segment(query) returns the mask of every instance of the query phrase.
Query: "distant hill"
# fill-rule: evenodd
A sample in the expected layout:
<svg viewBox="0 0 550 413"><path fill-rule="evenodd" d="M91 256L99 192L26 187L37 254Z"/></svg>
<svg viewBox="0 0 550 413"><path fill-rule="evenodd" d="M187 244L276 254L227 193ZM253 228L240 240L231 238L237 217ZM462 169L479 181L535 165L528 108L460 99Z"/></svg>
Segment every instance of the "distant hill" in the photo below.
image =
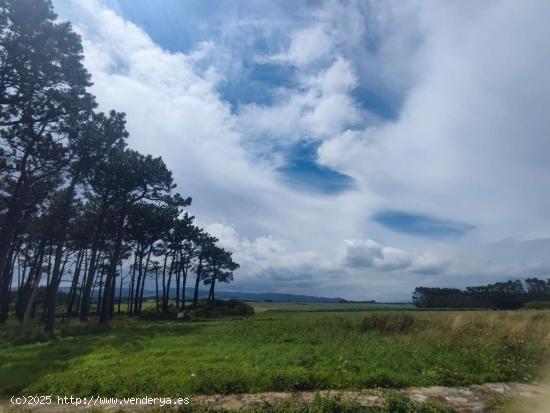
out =
<svg viewBox="0 0 550 413"><path fill-rule="evenodd" d="M248 301L266 301L289 302L300 302L323 303L333 303L346 302L346 300L338 297L334 298L312 296L306 295L300 295L280 293L258 293L238 292L220 291L216 293L216 297L222 299L236 299Z"/></svg>
<svg viewBox="0 0 550 413"><path fill-rule="evenodd" d="M268 292L264 293L258 293L234 291L216 291L216 299L236 299L246 301L266 301L289 302L300 302L323 303L331 303L346 302L346 300L339 298L318 297L316 296L290 294L282 293L272 293ZM207 298L208 294L208 290L199 290L199 298ZM192 288L186 288L186 298L193 297L194 291ZM148 296L154 296L155 292L146 290L145 293ZM171 296L175 298L175 289L172 289Z"/></svg>
<svg viewBox="0 0 550 413"><path fill-rule="evenodd" d="M263 301L286 302L322 303L338 303L347 302L347 300L338 297L334 298L292 294L280 293L272 293L268 292L264 293L258 293L233 291L216 291L216 299L236 299L246 301ZM143 292L145 297L155 297L155 291L147 289ZM186 288L186 299L192 298L194 293L193 288ZM199 290L199 298L208 298L208 290ZM175 288L171 288L171 297L175 298L176 294ZM126 297L128 293L127 289L123 288L122 296ZM59 291L68 292L69 288L67 287L61 287ZM116 291L118 297L118 288Z"/></svg>

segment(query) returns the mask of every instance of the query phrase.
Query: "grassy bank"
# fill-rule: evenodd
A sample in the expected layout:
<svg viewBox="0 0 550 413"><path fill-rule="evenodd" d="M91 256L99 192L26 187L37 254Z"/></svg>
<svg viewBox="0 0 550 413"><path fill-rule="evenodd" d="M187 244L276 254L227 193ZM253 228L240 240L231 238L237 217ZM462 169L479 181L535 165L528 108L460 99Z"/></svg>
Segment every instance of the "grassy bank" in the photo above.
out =
<svg viewBox="0 0 550 413"><path fill-rule="evenodd" d="M310 390L314 389L454 385L488 382L530 380L547 355L550 326L550 313L543 311L519 311L515 312L379 312L289 313L267 312L248 318L198 322L143 321L123 319L116 320L108 331L103 331L93 326L66 325L57 332L56 338L48 341L21 344L30 341L49 340L31 330L25 335L18 334L16 324L8 324L0 336L0 394L4 397L22 393L29 394L88 395L92 394L125 396L184 395L200 393L232 393L274 390ZM406 321L392 319L392 314L407 317Z"/></svg>

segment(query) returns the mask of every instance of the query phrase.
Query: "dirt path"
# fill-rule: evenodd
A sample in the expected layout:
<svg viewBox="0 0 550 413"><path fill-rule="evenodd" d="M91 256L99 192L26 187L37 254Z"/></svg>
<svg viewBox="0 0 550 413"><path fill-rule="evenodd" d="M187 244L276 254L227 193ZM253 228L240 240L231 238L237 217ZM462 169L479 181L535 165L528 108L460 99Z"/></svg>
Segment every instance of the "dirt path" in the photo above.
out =
<svg viewBox="0 0 550 413"><path fill-rule="evenodd" d="M550 386L537 384L507 383L495 383L462 387L443 387L439 386L429 387L417 387L398 390L413 400L422 402L429 401L436 401L443 402L452 406L459 412L484 412L487 401L499 397L510 397L541 398L550 394ZM293 396L311 402L317 393L326 396L336 396L346 400L354 400L365 406L381 406L384 402L384 391L378 390L348 391L331 390L330 391L286 393L273 392L254 394L219 396L201 396L193 398L193 403L211 403L216 406L235 410L258 403L266 402L272 404L279 404Z"/></svg>
<svg viewBox="0 0 550 413"><path fill-rule="evenodd" d="M461 413L472 412L485 412L487 401L500 397L522 398L535 399L550 395L550 385L513 383L494 383L464 387L417 387L397 390L413 400L422 402L429 401L436 401L443 402L451 406ZM236 410L256 404L268 403L275 406L295 396L307 402L312 401L316 394L324 396L336 396L346 400L353 400L365 406L381 406L384 402L384 391L370 389L357 391L330 390L314 392L298 392L294 393L280 392L270 392L254 394L199 396L191 397L191 405L208 404L230 410ZM40 412L44 413L82 411L87 411L88 407L60 406L55 405L20 408L14 408L9 401L0 401L0 412ZM130 412L147 410L151 407L137 406L122 406L118 404L101 407L105 411L121 410Z"/></svg>

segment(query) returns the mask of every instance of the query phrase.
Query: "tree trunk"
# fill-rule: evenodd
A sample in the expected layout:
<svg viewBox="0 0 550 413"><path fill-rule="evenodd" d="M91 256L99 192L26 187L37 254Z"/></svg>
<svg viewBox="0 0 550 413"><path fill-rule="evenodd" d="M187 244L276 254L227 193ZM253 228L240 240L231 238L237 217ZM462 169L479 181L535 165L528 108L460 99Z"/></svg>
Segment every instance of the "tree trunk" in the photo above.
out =
<svg viewBox="0 0 550 413"><path fill-rule="evenodd" d="M113 254L111 258L111 261L107 275L106 284L106 289L104 293L103 302L99 321L102 324L108 324L111 317L113 302L112 297L113 283L116 276L116 269L120 257L122 245L123 231L123 227L126 216L126 205L125 202L122 206L116 230L116 236Z"/></svg>
<svg viewBox="0 0 550 413"><path fill-rule="evenodd" d="M183 253L180 252L180 260L182 263L183 280L182 281L182 309L185 309L186 303L185 301L186 297L186 283L188 271L188 264L189 264L187 259L184 259Z"/></svg>
<svg viewBox="0 0 550 413"><path fill-rule="evenodd" d="M7 265L9 252L17 233L17 227L23 211L23 205L24 197L27 191L28 185L26 168L29 155L29 151L23 155L20 167L20 175L17 182L9 204L8 210L4 218L4 224L2 228L0 240L0 276L2 276L2 280L0 280L0 323L5 322L8 316L8 306L6 305L9 301L9 292L11 281L10 277L5 277L5 272Z"/></svg>
<svg viewBox="0 0 550 413"><path fill-rule="evenodd" d="M116 291L116 276L112 278L111 293L109 311L109 319L112 319L114 315L115 294ZM122 278L122 273L120 273L120 277Z"/></svg>
<svg viewBox="0 0 550 413"><path fill-rule="evenodd" d="M180 289L181 281L180 266L178 266L176 270L176 311L179 311L180 305Z"/></svg>
<svg viewBox="0 0 550 413"><path fill-rule="evenodd" d="M198 304L199 290L200 279L202 271L202 250L199 256L199 264L198 264L196 277L194 293L193 302L193 306L195 306Z"/></svg>
<svg viewBox="0 0 550 413"><path fill-rule="evenodd" d="M22 289L21 290L18 296L18 300L16 306L16 316L20 321L23 320L24 315L27 303L29 298L33 291L33 287L35 280L37 271L41 271L42 259L46 243L46 237L44 237L40 244L36 249L34 257L33 263L29 271L29 274Z"/></svg>
<svg viewBox="0 0 550 413"><path fill-rule="evenodd" d="M96 313L99 314L101 310L102 300L104 289L104 281L103 283L105 273L104 264L102 264L102 268L100 269L99 278L99 287L97 303L96 308Z"/></svg>
<svg viewBox="0 0 550 413"><path fill-rule="evenodd" d="M35 303L36 296L38 292L42 274L42 266L44 254L42 250L41 258L39 260L32 287L32 291L28 300L25 306L25 310L21 321L24 325L28 321L31 315L31 310L33 310Z"/></svg>
<svg viewBox="0 0 550 413"><path fill-rule="evenodd" d="M25 281L26 274L28 266L28 261L30 257L30 253L31 247L29 242L28 244L23 259L24 264L23 269L23 273L22 273L20 282L18 286L18 292L19 294L22 289L22 287ZM21 265L21 262L18 264Z"/></svg>
<svg viewBox="0 0 550 413"><path fill-rule="evenodd" d="M134 257L134 263L133 263L131 276L130 283L128 291L128 295L127 312L130 316L133 316L133 306L134 298L135 280L136 282L135 277L137 266L137 254L135 254Z"/></svg>
<svg viewBox="0 0 550 413"><path fill-rule="evenodd" d="M67 236L67 231L71 213L76 183L78 179L78 175L74 175L69 186L66 193L61 213L62 215L62 220L58 233L57 245L52 275L47 291L45 310L45 331L52 331L55 323L55 314L58 289L61 279L61 275L60 270L62 257L64 246Z"/></svg>
<svg viewBox="0 0 550 413"><path fill-rule="evenodd" d="M91 254L88 271L86 278L85 286L81 294L81 310L80 321L88 321L91 302L91 297L95 273L96 260L100 242L103 227L107 212L106 210L108 201L104 200L100 211L92 245Z"/></svg>
<svg viewBox="0 0 550 413"><path fill-rule="evenodd" d="M186 286L187 274L187 270L183 272L182 289L182 304L181 308L184 309L185 309L186 303Z"/></svg>
<svg viewBox="0 0 550 413"><path fill-rule="evenodd" d="M123 283L122 270L122 266L121 264L120 271L120 283L119 287L118 304L117 313L120 314L121 312L121 305L122 293Z"/></svg>
<svg viewBox="0 0 550 413"><path fill-rule="evenodd" d="M48 254L48 262L46 272L46 289L50 284L51 277L52 261L53 241L49 243ZM45 302L44 305L45 306ZM45 307L44 308L45 311Z"/></svg>
<svg viewBox="0 0 550 413"><path fill-rule="evenodd" d="M8 287L7 292L4 300L0 301L0 307L1 305L0 314L6 314L6 318L9 313L9 304L11 293L11 285L12 285L15 261L18 256L18 248L15 243L12 247L8 257L8 265L5 269L2 279L7 283ZM18 271L19 273L19 266Z"/></svg>
<svg viewBox="0 0 550 413"><path fill-rule="evenodd" d="M166 252L165 255L163 266L162 288L162 308L163 312L165 311L165 307L166 287L166 272L167 262L169 254L169 252Z"/></svg>
<svg viewBox="0 0 550 413"><path fill-rule="evenodd" d="M155 277L156 295L156 311L157 313L160 311L159 294L158 275L158 270L159 269L155 268Z"/></svg>
<svg viewBox="0 0 550 413"><path fill-rule="evenodd" d="M84 280L80 283L80 288L78 289L78 293L76 305L76 314L80 314L81 310L82 298L84 286ZM84 254L84 268L83 275L87 274L88 264L88 251L89 250L85 249Z"/></svg>
<svg viewBox="0 0 550 413"><path fill-rule="evenodd" d="M70 290L66 313L69 316L73 314L73 310L75 299L77 292L79 278L82 265L84 259L83 254L83 248L79 250L76 261L76 265Z"/></svg>
<svg viewBox="0 0 550 413"><path fill-rule="evenodd" d="M141 314L144 294L144 286L150 261L150 257L153 249L153 244L151 244L149 250L146 260L144 274L142 280L139 298L138 313L139 314Z"/></svg>
<svg viewBox="0 0 550 413"><path fill-rule="evenodd" d="M163 302L163 310L164 312L168 312L170 296L170 289L175 259L175 251L173 254L168 276L167 287L165 292L165 296Z"/></svg>
<svg viewBox="0 0 550 413"><path fill-rule="evenodd" d="M144 250L138 242L138 249L137 253L136 258L139 257L137 268L138 275L137 280L133 289L132 296L133 297L132 304L132 314L137 314L139 297L140 287L143 274L143 258Z"/></svg>
<svg viewBox="0 0 550 413"><path fill-rule="evenodd" d="M215 298L214 293L215 289L216 277L217 279L216 272L217 272L215 269L214 273L213 278L211 282L209 293L209 297L208 300L210 304L211 300L213 302L215 302Z"/></svg>

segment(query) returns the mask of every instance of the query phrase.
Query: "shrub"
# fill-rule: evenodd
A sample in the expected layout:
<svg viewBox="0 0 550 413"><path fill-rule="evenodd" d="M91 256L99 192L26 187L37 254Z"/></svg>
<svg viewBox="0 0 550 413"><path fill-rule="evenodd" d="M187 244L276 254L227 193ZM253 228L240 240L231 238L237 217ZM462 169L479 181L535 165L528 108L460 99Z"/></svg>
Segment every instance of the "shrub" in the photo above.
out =
<svg viewBox="0 0 550 413"><path fill-rule="evenodd" d="M406 334L412 330L415 322L414 317L409 314L400 312L398 313L372 313L365 316L361 323L361 331L377 331L384 334L398 333L399 334Z"/></svg>
<svg viewBox="0 0 550 413"><path fill-rule="evenodd" d="M550 309L550 301L535 301L531 302L527 302L523 307L523 308L528 309L539 309L537 310L545 309Z"/></svg>
<svg viewBox="0 0 550 413"><path fill-rule="evenodd" d="M154 309L149 309L144 311L139 315L139 319L149 321L172 321L177 318L177 314L174 309L174 311L158 312Z"/></svg>
<svg viewBox="0 0 550 413"><path fill-rule="evenodd" d="M233 317L246 317L254 314L254 310L253 307L243 302L236 300L229 300L225 301L217 300L212 303L208 303L205 301L201 301L195 306L188 307L183 311L183 319L197 319L210 318Z"/></svg>

